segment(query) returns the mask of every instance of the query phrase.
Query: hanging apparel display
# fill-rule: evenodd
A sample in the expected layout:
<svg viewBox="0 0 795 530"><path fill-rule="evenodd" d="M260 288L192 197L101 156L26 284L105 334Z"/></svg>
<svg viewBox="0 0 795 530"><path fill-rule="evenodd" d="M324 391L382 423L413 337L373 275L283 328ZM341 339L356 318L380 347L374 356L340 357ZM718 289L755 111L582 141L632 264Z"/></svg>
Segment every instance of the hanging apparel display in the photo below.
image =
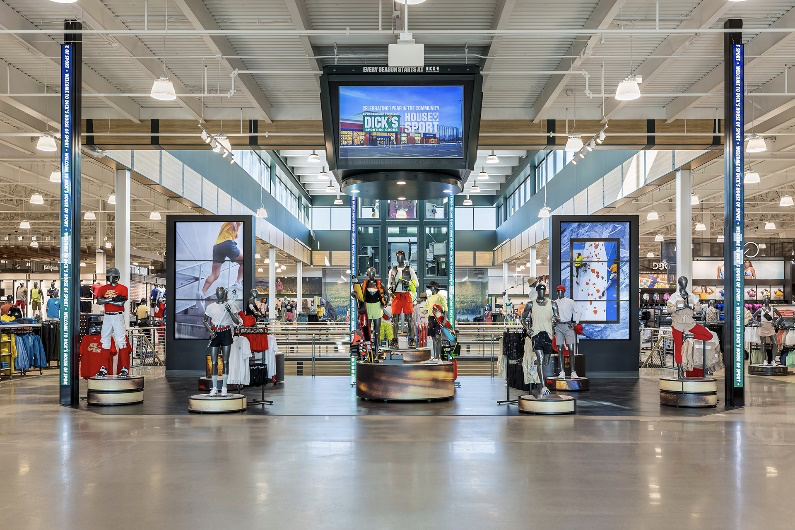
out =
<svg viewBox="0 0 795 530"><path fill-rule="evenodd" d="M524 355L522 361L522 366L524 374L524 384L534 384L541 383L535 364L537 359L533 346L534 339L530 337L526 337L524 341Z"/></svg>
<svg viewBox="0 0 795 530"><path fill-rule="evenodd" d="M683 333L692 333L695 340L712 340L712 333L703 326L696 324L693 317L694 313L701 311L701 304L695 303L692 308L688 307L684 307L684 299L678 291L669 297L666 308L668 312L672 317L672 333L674 345L674 355L676 365L683 365L682 353Z"/></svg>
<svg viewBox="0 0 795 530"><path fill-rule="evenodd" d="M49 298L46 305L46 314L47 318L51 319L55 319L60 318L60 298Z"/></svg>
<svg viewBox="0 0 795 530"><path fill-rule="evenodd" d="M23 334L16 334L12 335L15 341L17 356L14 363L15 369L24 373L32 368L40 369L46 367L47 363L44 348L40 337L32 333L25 333Z"/></svg>
<svg viewBox="0 0 795 530"><path fill-rule="evenodd" d="M54 361L59 363L60 359L59 339L60 341L60 321L56 320L50 320L42 323L41 330L41 336L44 347L46 358L48 364Z"/></svg>
<svg viewBox="0 0 795 530"><path fill-rule="evenodd" d="M248 385L250 381L249 360L252 356L250 344L246 337L236 336L233 342L229 358L229 367L227 380L227 384Z"/></svg>
<svg viewBox="0 0 795 530"><path fill-rule="evenodd" d="M116 375L124 368L130 369L130 355L119 355L115 340L111 339L111 347L109 352L103 350L101 342L101 335L97 334L95 335L87 335L82 338L80 348L80 378L87 379L96 376L102 366L104 366L110 375ZM114 357L119 357L118 362L114 363Z"/></svg>
<svg viewBox="0 0 795 530"><path fill-rule="evenodd" d="M542 305L538 303L537 299L532 300L532 327L534 335L545 331L550 338L553 334L553 327L552 323L553 319L553 308L550 300L546 300L546 303Z"/></svg>

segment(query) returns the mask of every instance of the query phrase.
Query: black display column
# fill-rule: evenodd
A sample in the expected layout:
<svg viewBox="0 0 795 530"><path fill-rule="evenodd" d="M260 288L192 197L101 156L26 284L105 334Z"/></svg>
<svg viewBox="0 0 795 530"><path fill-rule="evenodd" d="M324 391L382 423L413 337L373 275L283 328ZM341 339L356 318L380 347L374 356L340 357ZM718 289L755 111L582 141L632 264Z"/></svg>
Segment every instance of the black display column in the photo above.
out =
<svg viewBox="0 0 795 530"><path fill-rule="evenodd" d="M725 398L727 407L744 407L744 185L744 51L742 41L742 20L730 19L725 22L724 28L731 31L724 33L724 99L725 119L724 142L724 254L725 315L724 338Z"/></svg>
<svg viewBox="0 0 795 530"><path fill-rule="evenodd" d="M64 23L65 33L62 48L61 95L61 168L62 178L61 195L60 272L61 294L60 389L60 405L79 406L79 375L80 269L79 265L81 244L80 228L81 188L81 153L82 35L70 31L82 31L81 22L69 20Z"/></svg>

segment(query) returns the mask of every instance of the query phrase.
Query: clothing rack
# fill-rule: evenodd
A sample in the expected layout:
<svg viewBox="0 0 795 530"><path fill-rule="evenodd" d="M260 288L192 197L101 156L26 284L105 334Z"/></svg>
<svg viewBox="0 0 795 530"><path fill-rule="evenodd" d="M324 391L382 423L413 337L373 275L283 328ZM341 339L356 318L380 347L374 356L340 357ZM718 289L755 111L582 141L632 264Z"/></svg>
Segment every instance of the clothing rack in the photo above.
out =
<svg viewBox="0 0 795 530"><path fill-rule="evenodd" d="M523 331L505 331L503 334L503 356L505 360L506 392L506 399L497 401L497 405L509 404L514 405L518 405L518 399L510 399L510 377L508 371L509 366L514 366L521 363L521 356L524 352L524 340L527 332ZM514 352L515 359L509 354L513 352L510 348L519 346L520 344L522 348L518 348L518 354ZM505 340L514 335L519 337L514 337L513 340Z"/></svg>
<svg viewBox="0 0 795 530"><path fill-rule="evenodd" d="M234 334L238 336L254 334L269 334L267 325L263 326L247 327L239 326L235 329ZM263 406L266 405L272 405L275 403L271 400L266 400L264 393L266 384L263 380L263 383L259 385L261 390L261 394L260 398L256 398L249 401L250 404ZM268 366L262 360L258 361L254 360L249 363L249 369L254 368L261 368L267 373ZM275 366L271 368L275 370Z"/></svg>
<svg viewBox="0 0 795 530"><path fill-rule="evenodd" d="M37 323L23 323L19 324L5 324L0 326L0 334L12 334L17 335L34 334L34 329L38 329L38 334L41 340L41 329L42 325ZM14 368L14 362L13 355L10 355L11 359L9 363L9 378L13 378ZM27 370L20 370L20 372L24 377L27 373ZM39 375L43 375L43 369L40 365L39 370ZM3 357L10 356L7 354L3 354Z"/></svg>

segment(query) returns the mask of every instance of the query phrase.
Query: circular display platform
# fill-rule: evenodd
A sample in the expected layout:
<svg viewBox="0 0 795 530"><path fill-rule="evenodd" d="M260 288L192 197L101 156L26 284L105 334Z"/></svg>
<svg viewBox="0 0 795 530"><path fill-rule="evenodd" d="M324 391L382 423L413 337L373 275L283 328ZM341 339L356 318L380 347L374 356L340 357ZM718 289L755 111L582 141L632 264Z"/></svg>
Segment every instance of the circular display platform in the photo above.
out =
<svg viewBox="0 0 795 530"><path fill-rule="evenodd" d="M570 396L551 394L543 397L529 394L518 397L518 408L520 412L531 414L544 415L559 415L574 414L576 407L576 401L574 397Z"/></svg>
<svg viewBox="0 0 795 530"><path fill-rule="evenodd" d="M785 376L789 375L788 366L772 365L754 364L756 365L749 365L748 370L749 375L768 376Z"/></svg>
<svg viewBox="0 0 795 530"><path fill-rule="evenodd" d="M395 356L397 355L401 356L404 363L423 362L431 359L431 349L428 347L422 347L420 348L409 348L405 349L397 348L383 348L381 351L388 357L391 355Z"/></svg>
<svg viewBox="0 0 795 530"><path fill-rule="evenodd" d="M212 397L208 394L198 394L190 397L188 407L189 412L204 413L232 413L245 411L247 407L246 397L241 394L230 394L226 396L217 395Z"/></svg>
<svg viewBox="0 0 795 530"><path fill-rule="evenodd" d="M452 362L388 364L359 362L357 366L356 375L356 392L358 397L366 399L390 401L416 401L447 399L455 397L454 374L454 366Z"/></svg>
<svg viewBox="0 0 795 530"><path fill-rule="evenodd" d="M114 376L107 376L105 377L92 377L87 380L88 389L87 394L87 403L90 405L107 406L128 405L142 403L144 399L144 377L140 376L122 378Z"/></svg>
<svg viewBox="0 0 795 530"><path fill-rule="evenodd" d="M661 378L659 383L660 389L660 403L667 406L691 408L700 408L713 407L717 406L717 380L712 378L686 378L682 379L670 378Z"/></svg>
<svg viewBox="0 0 795 530"><path fill-rule="evenodd" d="M590 381L588 377L569 378L563 379L556 377L549 377L545 379L545 383L550 390L559 391L586 391L590 389Z"/></svg>

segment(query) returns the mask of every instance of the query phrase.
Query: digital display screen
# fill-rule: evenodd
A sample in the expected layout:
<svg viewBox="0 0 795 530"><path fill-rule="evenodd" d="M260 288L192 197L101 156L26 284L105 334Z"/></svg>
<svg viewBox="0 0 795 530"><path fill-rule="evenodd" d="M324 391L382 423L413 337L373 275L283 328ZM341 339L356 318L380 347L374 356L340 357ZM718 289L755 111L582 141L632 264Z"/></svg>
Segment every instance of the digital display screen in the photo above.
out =
<svg viewBox="0 0 795 530"><path fill-rule="evenodd" d="M179 222L175 223L176 244L174 260L175 272L175 306L174 310L175 322L175 339L208 339L209 335L203 324L206 306L216 302L216 288L225 287L229 290L228 299L238 310L243 308L243 282L244 272L243 247L243 222ZM233 312L237 312L233 306Z"/></svg>
<svg viewBox="0 0 795 530"><path fill-rule="evenodd" d="M630 291L630 222L560 222L561 282L567 293L580 307L584 333L583 339L600 340L621 340L630 338Z"/></svg>
<svg viewBox="0 0 795 530"><path fill-rule="evenodd" d="M339 86L339 159L401 158L460 159L464 157L464 87L460 85L446 86Z"/></svg>

